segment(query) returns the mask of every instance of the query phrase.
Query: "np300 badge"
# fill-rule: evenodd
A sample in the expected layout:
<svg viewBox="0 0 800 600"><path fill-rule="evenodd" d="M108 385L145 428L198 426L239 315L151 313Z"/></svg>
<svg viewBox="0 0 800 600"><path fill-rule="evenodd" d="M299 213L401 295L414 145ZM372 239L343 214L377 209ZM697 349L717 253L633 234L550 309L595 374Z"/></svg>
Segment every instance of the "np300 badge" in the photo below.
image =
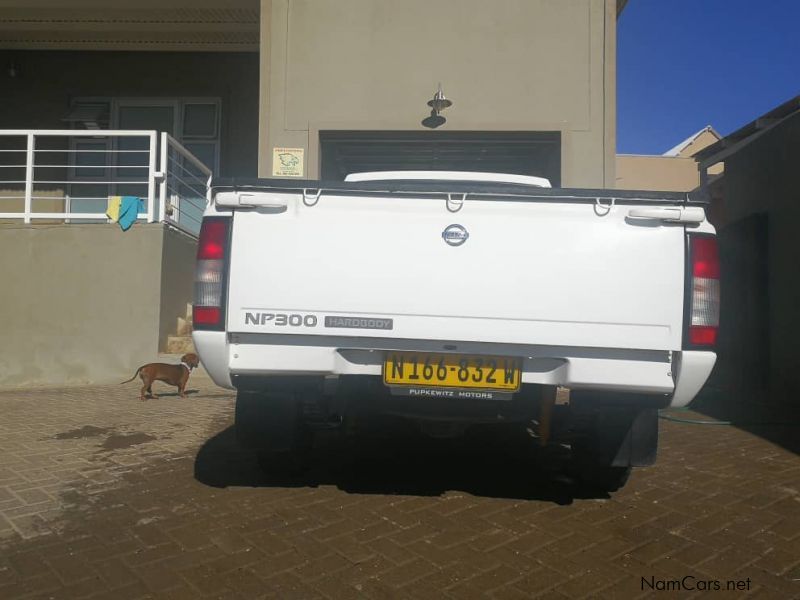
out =
<svg viewBox="0 0 800 600"><path fill-rule="evenodd" d="M459 246L465 243L469 237L469 234L465 227L459 224L450 224L442 233L442 237L447 244L453 246Z"/></svg>

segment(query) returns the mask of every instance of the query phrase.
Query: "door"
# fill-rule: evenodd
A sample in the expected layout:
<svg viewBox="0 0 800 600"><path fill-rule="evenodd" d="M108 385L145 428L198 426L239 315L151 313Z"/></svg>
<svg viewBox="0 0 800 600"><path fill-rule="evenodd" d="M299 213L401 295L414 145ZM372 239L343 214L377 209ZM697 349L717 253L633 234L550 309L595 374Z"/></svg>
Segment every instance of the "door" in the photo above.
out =
<svg viewBox="0 0 800 600"><path fill-rule="evenodd" d="M721 264L721 282L722 308L720 320L717 375L733 389L752 391L763 391L767 389L770 366L769 311L769 278L768 257L769 223L767 213L758 213L731 224L718 232Z"/></svg>
<svg viewBox="0 0 800 600"><path fill-rule="evenodd" d="M116 128L124 130L154 130L158 132L166 132L177 138L178 124L178 102L174 100L129 99L117 101L116 112ZM149 140L141 137L133 138L118 138L117 149L121 151L117 154L115 180L136 183L124 183L117 186L114 194L147 197L147 185ZM159 156L155 163L159 164Z"/></svg>
<svg viewBox="0 0 800 600"><path fill-rule="evenodd" d="M343 180L349 173L394 170L435 170L492 172L547 177L553 187L560 187L561 175L561 147L560 132L409 132L395 131L375 132L353 131L320 131L321 179L326 180Z"/></svg>
<svg viewBox="0 0 800 600"><path fill-rule="evenodd" d="M145 137L92 137L89 131L85 137L74 137L71 143L74 156L70 172L69 194L71 211L81 213L105 213L109 195L129 195L147 199L148 191L149 140ZM177 125L178 105L176 101L162 100L131 99L113 102L111 129L165 131L174 135Z"/></svg>

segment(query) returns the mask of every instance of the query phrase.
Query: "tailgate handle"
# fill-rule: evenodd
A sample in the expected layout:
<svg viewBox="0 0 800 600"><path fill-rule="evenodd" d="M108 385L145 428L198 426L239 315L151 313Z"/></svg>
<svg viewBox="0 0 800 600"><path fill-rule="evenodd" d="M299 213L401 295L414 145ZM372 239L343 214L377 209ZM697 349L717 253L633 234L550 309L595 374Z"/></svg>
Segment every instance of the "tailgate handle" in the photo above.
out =
<svg viewBox="0 0 800 600"><path fill-rule="evenodd" d="M214 201L217 206L223 208L263 208L273 212L285 212L289 205L289 196L286 194L272 194L240 192L224 192L216 195Z"/></svg>
<svg viewBox="0 0 800 600"><path fill-rule="evenodd" d="M628 211L628 218L659 220L676 223L702 223L705 219L705 212L703 208L697 207L672 207L668 208L661 207L657 208L633 208Z"/></svg>

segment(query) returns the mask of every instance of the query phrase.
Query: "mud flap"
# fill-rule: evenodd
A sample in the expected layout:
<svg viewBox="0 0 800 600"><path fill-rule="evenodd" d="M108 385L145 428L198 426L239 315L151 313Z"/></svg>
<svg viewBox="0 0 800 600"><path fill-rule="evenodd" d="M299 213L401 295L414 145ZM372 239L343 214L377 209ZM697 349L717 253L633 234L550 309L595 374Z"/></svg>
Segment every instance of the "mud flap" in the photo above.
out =
<svg viewBox="0 0 800 600"><path fill-rule="evenodd" d="M648 466L655 463L658 443L658 409L652 408L633 410L629 408L606 406L597 412L590 435L578 446L583 457L598 466L617 467Z"/></svg>
<svg viewBox="0 0 800 600"><path fill-rule="evenodd" d="M655 464L658 445L658 409L642 409L631 415L622 418L618 415L609 415L609 418L600 417L597 431L599 446L609 465L614 467L647 466Z"/></svg>

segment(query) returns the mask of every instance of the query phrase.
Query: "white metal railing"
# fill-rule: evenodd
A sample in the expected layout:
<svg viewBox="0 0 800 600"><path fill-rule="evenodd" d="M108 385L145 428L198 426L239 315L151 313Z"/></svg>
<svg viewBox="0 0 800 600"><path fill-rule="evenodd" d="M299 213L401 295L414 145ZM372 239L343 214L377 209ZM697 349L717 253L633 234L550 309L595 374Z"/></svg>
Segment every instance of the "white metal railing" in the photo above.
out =
<svg viewBox="0 0 800 600"><path fill-rule="evenodd" d="M166 222L192 235L197 235L206 201L211 172L202 162L168 134L154 131L119 130L0 130L0 220L20 220L27 224L43 220L69 223L108 222L106 212L109 196L135 196L144 200L144 209L137 215L148 222Z"/></svg>
<svg viewBox="0 0 800 600"><path fill-rule="evenodd" d="M160 168L159 201L159 221L170 223L183 230L196 236L199 234L202 218L207 202L212 171L196 157L166 132L161 132Z"/></svg>

